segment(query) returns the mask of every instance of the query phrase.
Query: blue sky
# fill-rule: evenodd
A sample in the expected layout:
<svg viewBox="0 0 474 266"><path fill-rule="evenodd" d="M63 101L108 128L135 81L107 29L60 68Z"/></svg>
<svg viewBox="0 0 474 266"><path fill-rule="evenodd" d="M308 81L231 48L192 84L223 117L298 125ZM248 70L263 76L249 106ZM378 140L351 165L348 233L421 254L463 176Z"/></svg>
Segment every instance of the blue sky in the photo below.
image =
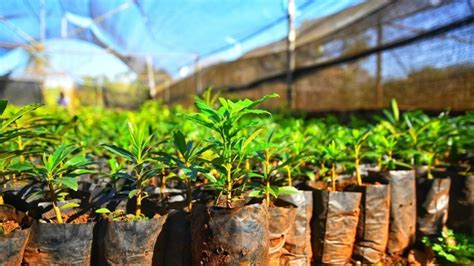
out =
<svg viewBox="0 0 474 266"><path fill-rule="evenodd" d="M68 72L74 77L85 75L107 75L111 77L126 70L126 66L111 56L107 56L99 47L105 47L121 54L131 55L142 61L151 54L155 68L163 68L174 76L178 75L183 66L192 64L198 55L205 61L233 60L249 50L282 38L286 35L287 27L284 18L286 11L286 0L152 0L101 0L46 0L46 29L45 54L52 71L61 71ZM2 0L0 15L9 21L0 23L0 60L0 76L13 70L18 76L29 59L29 54L21 47L12 50L15 46L24 46L40 40L40 0ZM347 7L361 2L361 0L296 0L297 12L296 26L298 26L306 19L312 19L335 13ZM241 43L240 40L271 24L275 25Z"/></svg>

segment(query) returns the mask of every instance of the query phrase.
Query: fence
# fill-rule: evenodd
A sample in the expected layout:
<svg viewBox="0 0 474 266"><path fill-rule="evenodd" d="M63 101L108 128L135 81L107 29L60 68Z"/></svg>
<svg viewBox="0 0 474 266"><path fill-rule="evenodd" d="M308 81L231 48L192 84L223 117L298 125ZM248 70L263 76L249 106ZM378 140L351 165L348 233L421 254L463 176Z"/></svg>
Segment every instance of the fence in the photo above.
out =
<svg viewBox="0 0 474 266"><path fill-rule="evenodd" d="M307 22L298 30L295 54L296 67L292 89L294 97L291 103L287 97L286 72L287 57L284 40L249 52L238 60L208 67L187 78L174 83L158 95L166 101L188 105L192 103L192 96L197 92L196 88L210 86L221 89L229 96L256 98L275 91L282 96L276 101L269 102L268 107L291 107L295 110L312 112L333 111L374 110L388 106L390 99L396 98L402 109L442 110L448 108L459 111L474 110L474 12L472 0L443 1L439 0L402 0L398 1L369 1L321 20Z"/></svg>

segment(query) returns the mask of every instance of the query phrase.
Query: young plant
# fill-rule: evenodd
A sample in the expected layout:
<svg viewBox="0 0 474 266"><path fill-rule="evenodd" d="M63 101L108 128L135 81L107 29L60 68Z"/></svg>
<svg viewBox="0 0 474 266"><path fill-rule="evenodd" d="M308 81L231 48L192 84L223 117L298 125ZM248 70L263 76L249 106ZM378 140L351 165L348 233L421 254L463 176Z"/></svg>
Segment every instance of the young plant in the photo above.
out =
<svg viewBox="0 0 474 266"><path fill-rule="evenodd" d="M370 148L369 156L376 160L378 168L381 170L395 170L397 164L394 156L395 150L397 146L398 141L396 137L385 130L377 126L372 132L371 136L369 137L368 144Z"/></svg>
<svg viewBox="0 0 474 266"><path fill-rule="evenodd" d="M362 186L362 179L360 171L360 162L366 155L365 145L370 134L370 131L366 130L367 131L362 131L358 129L353 129L349 131L348 142L352 150L352 155L354 162L354 166L356 174L356 181L358 186Z"/></svg>
<svg viewBox="0 0 474 266"><path fill-rule="evenodd" d="M295 120L293 123L276 132L283 132L277 137L277 142L281 143L282 148L279 151L282 163L284 166L283 168L287 178L287 186L293 186L294 173L301 173L301 166L305 164L305 160L309 158L309 148L308 150L309 142L309 136L305 130L303 126L303 121L299 120Z"/></svg>
<svg viewBox="0 0 474 266"><path fill-rule="evenodd" d="M337 164L344 162L346 159L345 151L346 153L346 148L341 142L336 140L332 140L329 144L329 145L323 147L323 158L330 166L331 177L332 187L332 191L336 191L336 181L337 177L336 168Z"/></svg>
<svg viewBox="0 0 474 266"><path fill-rule="evenodd" d="M182 181L186 183L187 200L188 210L191 211L192 207L192 188L193 184L197 179L199 173L204 173L207 171L202 166L204 161L201 157L201 155L212 147L211 145L203 147L194 143L193 141L186 141L184 134L180 130L176 130L173 134L173 143L176 150L176 155L163 154L171 163L175 163L178 171L177 175Z"/></svg>
<svg viewBox="0 0 474 266"><path fill-rule="evenodd" d="M123 176L133 182L132 186L135 187L128 194L129 198L136 197L136 206L135 217L142 217L142 200L148 196L145 190L145 188L151 178L158 174L157 170L154 164L157 162L153 159L152 148L156 145L153 141L153 135L150 134L148 129L144 123L138 127L130 122L129 123L130 143L130 147L120 147L110 144L102 144L106 149L127 161L132 169L131 174L123 173Z"/></svg>
<svg viewBox="0 0 474 266"><path fill-rule="evenodd" d="M21 158L27 155L38 153L39 151L33 147L19 147L15 144L16 140L24 138L30 138L34 136L32 128L27 129L15 126L16 121L26 114L35 110L41 106L40 104L29 105L22 108L8 117L4 116L8 103L6 100L0 100L0 184L4 185L9 181L8 176L14 176L22 173L25 168L23 163L15 163L12 161L16 158ZM3 197L0 189L0 204L3 204Z"/></svg>
<svg viewBox="0 0 474 266"><path fill-rule="evenodd" d="M429 238L425 236L422 241L425 246L429 247L433 250L437 257L446 260L446 261L455 265L472 265L474 262L474 239L471 235L457 234L451 230L444 228L440 237L438 237L433 241Z"/></svg>
<svg viewBox="0 0 474 266"><path fill-rule="evenodd" d="M235 102L228 99L219 98L220 106L216 109L209 105L199 98L195 98L195 106L199 112L195 114L186 116L186 118L206 128L215 134L208 140L213 148L216 157L212 162L213 167L219 172L217 178L210 174L206 175L213 188L219 192L218 201L221 195L226 195L226 206L231 208L234 195L234 185L245 185L244 179L245 175L242 170L241 164L245 161L247 154L246 150L248 146L255 138L259 132L258 130L249 136L249 129L258 127L260 123L256 120L245 119L252 116L272 115L267 111L253 108L267 100L279 96L276 94L272 94L255 101L249 99L241 100Z"/></svg>
<svg viewBox="0 0 474 266"><path fill-rule="evenodd" d="M420 163L427 164L427 179L433 179L433 168L441 161L445 158L446 154L449 150L449 141L450 137L453 132L446 120L447 118L445 115L430 121L419 130L418 139L418 150Z"/></svg>
<svg viewBox="0 0 474 266"><path fill-rule="evenodd" d="M56 218L57 223L61 224L64 223L62 216L61 209L65 209L79 206L75 203L68 203L59 208L59 203L64 201L68 194L68 189L76 191L78 188L77 176L91 172L88 168L93 163L84 156L74 154L78 149L70 145L65 145L63 144L56 149L52 154L43 154L42 160L42 164L33 167L31 171L36 176L45 184L44 189L31 195L32 196L41 196L52 203L53 208Z"/></svg>
<svg viewBox="0 0 474 266"><path fill-rule="evenodd" d="M249 194L250 197L260 197L265 196L267 206L270 206L272 200L271 196L275 199L282 195L289 195L297 192L297 189L291 186L281 186L277 185L278 181L278 170L285 167L290 164L291 160L281 163L279 163L276 157L276 153L280 150L281 146L271 141L275 131L271 131L260 145L257 145L258 150L256 158L260 163L262 169L260 173L253 173L251 177L258 177L262 179L263 183L259 183Z"/></svg>

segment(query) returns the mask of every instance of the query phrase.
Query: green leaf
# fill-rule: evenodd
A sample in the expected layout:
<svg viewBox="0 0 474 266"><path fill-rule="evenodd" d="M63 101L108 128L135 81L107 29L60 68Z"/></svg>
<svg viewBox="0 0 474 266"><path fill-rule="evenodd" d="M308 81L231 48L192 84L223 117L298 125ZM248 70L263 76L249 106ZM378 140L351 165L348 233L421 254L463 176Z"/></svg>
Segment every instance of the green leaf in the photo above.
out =
<svg viewBox="0 0 474 266"><path fill-rule="evenodd" d="M263 129L259 129L257 130L245 140L242 146L241 151L245 151L245 149L258 135L262 130Z"/></svg>
<svg viewBox="0 0 474 266"><path fill-rule="evenodd" d="M66 209L79 207L80 205L74 202L69 202L71 203L68 203L60 207L60 209Z"/></svg>
<svg viewBox="0 0 474 266"><path fill-rule="evenodd" d="M77 157L71 158L71 159L65 162L62 168L73 167L88 165L89 161L86 157L79 156Z"/></svg>
<svg viewBox="0 0 474 266"><path fill-rule="evenodd" d="M396 99L392 99L391 101L391 105L392 111L395 121L399 122L399 112L398 105Z"/></svg>
<svg viewBox="0 0 474 266"><path fill-rule="evenodd" d="M0 99L0 117L2 116L8 104L8 101L6 100Z"/></svg>
<svg viewBox="0 0 474 266"><path fill-rule="evenodd" d="M254 107L256 106L263 102L268 100L269 99L273 98L277 98L280 96L276 93L271 93L273 94L267 95L265 96L260 99L259 99L255 101L247 107L250 108Z"/></svg>
<svg viewBox="0 0 474 266"><path fill-rule="evenodd" d="M111 211L106 208L100 208L96 210L95 213L102 214L112 213L111 212Z"/></svg>
<svg viewBox="0 0 474 266"><path fill-rule="evenodd" d="M17 172L21 172L26 171L33 169L33 165L28 161L24 162L20 162L12 164L8 167L8 171L9 170Z"/></svg>
<svg viewBox="0 0 474 266"><path fill-rule="evenodd" d="M298 191L295 187L289 186L281 186L283 187L278 187L278 195L291 195L297 193Z"/></svg>
<svg viewBox="0 0 474 266"><path fill-rule="evenodd" d="M196 97L195 100L195 105L198 110L207 115L208 115L208 117L215 121L218 121L220 117L219 113L217 111L210 107L202 100L198 97Z"/></svg>
<svg viewBox="0 0 474 266"><path fill-rule="evenodd" d="M3 123L1 124L0 131L2 131L8 126L12 123L13 123L20 118L25 114L34 110L43 105L41 104L31 104L33 105L28 105L20 109L19 111L12 115L12 117L11 117Z"/></svg>
<svg viewBox="0 0 474 266"><path fill-rule="evenodd" d="M125 158L129 160L130 161L135 161L135 159L132 153L124 149L114 145L108 144L102 144L103 147L115 154Z"/></svg>
<svg viewBox="0 0 474 266"><path fill-rule="evenodd" d="M255 190L251 191L248 195L250 197L254 197L258 198L263 197L264 193L262 190Z"/></svg>
<svg viewBox="0 0 474 266"><path fill-rule="evenodd" d="M56 183L59 183L75 191L77 191L78 187L78 183L76 179L77 178L69 177L61 177L63 178L55 179Z"/></svg>
<svg viewBox="0 0 474 266"><path fill-rule="evenodd" d="M211 174L207 173L203 173L205 177L210 181L208 182L215 183L217 182L217 179Z"/></svg>
<svg viewBox="0 0 474 266"><path fill-rule="evenodd" d="M187 150L186 145L186 143L184 135L180 130L176 130L173 135L174 141L175 146L176 146L181 154L182 155L184 156L185 155Z"/></svg>
<svg viewBox="0 0 474 266"><path fill-rule="evenodd" d="M131 190L128 194L128 197L131 198L133 198L136 194L138 191L137 189L133 189L135 190Z"/></svg>

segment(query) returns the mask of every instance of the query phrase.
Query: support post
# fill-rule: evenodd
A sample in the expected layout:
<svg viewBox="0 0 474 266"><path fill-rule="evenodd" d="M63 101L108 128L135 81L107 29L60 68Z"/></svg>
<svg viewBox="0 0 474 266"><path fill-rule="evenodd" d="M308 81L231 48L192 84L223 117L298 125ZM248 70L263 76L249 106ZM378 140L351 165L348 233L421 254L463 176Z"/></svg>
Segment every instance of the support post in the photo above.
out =
<svg viewBox="0 0 474 266"><path fill-rule="evenodd" d="M290 109L293 109L295 105L294 100L295 94L293 86L293 73L295 69L295 53L294 55L295 47L295 43L296 37L294 21L295 11L295 0L288 0L288 14L287 18L288 22L287 47L287 74L286 78L287 88L287 102Z"/></svg>
<svg viewBox="0 0 474 266"><path fill-rule="evenodd" d="M147 76L149 88L150 97L153 99L155 98L157 93L156 88L154 73L153 62L153 58L151 55L147 55L146 58L147 72Z"/></svg>
<svg viewBox="0 0 474 266"><path fill-rule="evenodd" d="M384 108L384 99L382 81L382 53L383 52L379 51L376 54L376 67L375 80L376 104L376 108L380 108L378 109ZM383 26L381 18L379 16L377 26L377 47L381 47L383 40Z"/></svg>
<svg viewBox="0 0 474 266"><path fill-rule="evenodd" d="M200 57L197 53L194 64L195 68L194 70L195 76L196 95L200 95L201 94L203 90L202 85L201 76Z"/></svg>
<svg viewBox="0 0 474 266"><path fill-rule="evenodd" d="M44 44L46 37L46 23L45 4L45 0L40 0L40 11L39 18L40 36L40 40L42 44Z"/></svg>
<svg viewBox="0 0 474 266"><path fill-rule="evenodd" d="M63 16L61 19L61 38L67 38L68 30L68 21L66 17L67 16Z"/></svg>

